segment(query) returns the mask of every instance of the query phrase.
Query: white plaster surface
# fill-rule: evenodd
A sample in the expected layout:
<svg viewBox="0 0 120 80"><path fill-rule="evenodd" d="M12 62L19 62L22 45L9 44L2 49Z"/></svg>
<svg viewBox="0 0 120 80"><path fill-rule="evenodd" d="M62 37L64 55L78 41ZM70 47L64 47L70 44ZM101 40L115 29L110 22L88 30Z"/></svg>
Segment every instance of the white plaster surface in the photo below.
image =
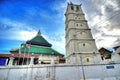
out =
<svg viewBox="0 0 120 80"><path fill-rule="evenodd" d="M80 65L61 64L51 65L52 64L48 65L35 65L29 66L31 65L27 66L28 65L24 66L8 66L0 67L0 80L83 80L83 72L84 70L86 80L120 80L120 64L116 63L118 64L91 64L82 66ZM114 66L114 68L108 69L107 70L107 66Z"/></svg>

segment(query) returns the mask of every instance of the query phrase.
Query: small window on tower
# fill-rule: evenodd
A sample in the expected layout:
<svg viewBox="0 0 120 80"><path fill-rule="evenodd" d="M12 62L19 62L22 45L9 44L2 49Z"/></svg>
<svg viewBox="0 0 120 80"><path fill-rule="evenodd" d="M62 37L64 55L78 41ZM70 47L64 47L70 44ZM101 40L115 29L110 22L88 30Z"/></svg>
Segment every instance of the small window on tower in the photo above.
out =
<svg viewBox="0 0 120 80"><path fill-rule="evenodd" d="M89 62L89 58L87 58L87 62Z"/></svg>
<svg viewBox="0 0 120 80"><path fill-rule="evenodd" d="M85 43L83 43L83 46L85 46Z"/></svg>
<svg viewBox="0 0 120 80"><path fill-rule="evenodd" d="M71 10L74 10L73 6L71 6Z"/></svg>
<svg viewBox="0 0 120 80"><path fill-rule="evenodd" d="M76 8L76 11L80 10L79 9L78 5Z"/></svg>
<svg viewBox="0 0 120 80"><path fill-rule="evenodd" d="M77 16L75 16L75 19L77 19Z"/></svg>
<svg viewBox="0 0 120 80"><path fill-rule="evenodd" d="M79 25L82 27L83 25L84 24Z"/></svg>
<svg viewBox="0 0 120 80"><path fill-rule="evenodd" d="M78 24L75 25L78 26Z"/></svg>

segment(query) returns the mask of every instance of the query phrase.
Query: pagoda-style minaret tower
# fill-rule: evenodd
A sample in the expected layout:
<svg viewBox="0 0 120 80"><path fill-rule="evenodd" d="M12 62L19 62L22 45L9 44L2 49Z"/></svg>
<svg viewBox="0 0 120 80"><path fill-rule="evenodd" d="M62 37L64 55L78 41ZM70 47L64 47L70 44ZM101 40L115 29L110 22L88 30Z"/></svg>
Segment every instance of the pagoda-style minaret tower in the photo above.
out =
<svg viewBox="0 0 120 80"><path fill-rule="evenodd" d="M81 5L71 4L73 3L68 3L67 8L65 15L66 19L65 25L66 25L65 29L66 33L66 59L67 63L73 64L77 64L84 63L82 64L91 63L98 63L100 60L100 55L97 49L95 42L95 40L94 40L90 31L90 28L88 27L87 20L86 21L85 16L81 8Z"/></svg>

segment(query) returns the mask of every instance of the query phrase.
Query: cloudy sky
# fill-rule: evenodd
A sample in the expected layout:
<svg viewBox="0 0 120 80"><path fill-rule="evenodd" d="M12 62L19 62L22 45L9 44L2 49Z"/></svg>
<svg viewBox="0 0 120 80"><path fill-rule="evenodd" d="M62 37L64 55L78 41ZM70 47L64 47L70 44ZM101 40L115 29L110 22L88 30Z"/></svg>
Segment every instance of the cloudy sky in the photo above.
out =
<svg viewBox="0 0 120 80"><path fill-rule="evenodd" d="M48 41L48 42L52 43L53 46L52 47L56 50L63 54L65 54L65 17L64 15L67 5L68 2L72 2L76 4L81 4L82 2L82 8L85 14L85 16L88 21L89 26L91 29L93 36L96 41L96 44L98 48L104 47L109 49L115 46L116 46L120 45L120 0L0 0L0 53L8 53L11 48L16 48L20 47L20 44L26 42L26 40L30 40L32 38L37 34L38 30L40 30L42 34Z"/></svg>

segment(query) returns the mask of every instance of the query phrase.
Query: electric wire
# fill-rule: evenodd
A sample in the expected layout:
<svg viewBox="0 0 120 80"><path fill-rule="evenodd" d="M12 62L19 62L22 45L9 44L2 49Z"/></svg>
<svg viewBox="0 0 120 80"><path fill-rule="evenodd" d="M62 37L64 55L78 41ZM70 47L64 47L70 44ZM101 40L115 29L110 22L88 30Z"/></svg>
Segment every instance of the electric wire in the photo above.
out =
<svg viewBox="0 0 120 80"><path fill-rule="evenodd" d="M112 18L120 13L119 10L120 12L120 8L117 12L116 10L116 14L115 12L110 15L112 16L105 19L108 20L112 19ZM100 20L99 22L93 25L93 27L97 25L101 25L99 24L103 23L101 24L105 23L104 20ZM115 6L118 7L120 6ZM114 9L116 8L111 8ZM109 10L108 12L110 12ZM118 2L118 4L119 4L119 3Z"/></svg>
<svg viewBox="0 0 120 80"><path fill-rule="evenodd" d="M95 26L102 23L101 21L104 21L102 20L97 23L92 26ZM106 2L106 0L104 0L103 4L102 4L103 6ZM84 4L84 6L87 8L89 6L85 5L85 1ZM92 6L91 9L96 8ZM82 4L82 0L78 0L81 2ZM113 17L116 15L111 15ZM109 18L106 19L109 20ZM115 6L118 7L120 6ZM115 2L114 0L113 2ZM114 7L113 9L115 9ZM118 2L118 4L119 4L119 3ZM109 12L110 12L110 11L109 10ZM114 14L114 13L113 12L113 14ZM111 17L110 18L111 20Z"/></svg>
<svg viewBox="0 0 120 80"><path fill-rule="evenodd" d="M97 23L93 25L93 27L99 25L100 25L107 22L108 21L104 22L104 20L102 20ZM117 16L120 12L120 11L118 12L117 12L113 15L110 16L112 17L106 18L106 20L110 20L111 19L115 16Z"/></svg>

